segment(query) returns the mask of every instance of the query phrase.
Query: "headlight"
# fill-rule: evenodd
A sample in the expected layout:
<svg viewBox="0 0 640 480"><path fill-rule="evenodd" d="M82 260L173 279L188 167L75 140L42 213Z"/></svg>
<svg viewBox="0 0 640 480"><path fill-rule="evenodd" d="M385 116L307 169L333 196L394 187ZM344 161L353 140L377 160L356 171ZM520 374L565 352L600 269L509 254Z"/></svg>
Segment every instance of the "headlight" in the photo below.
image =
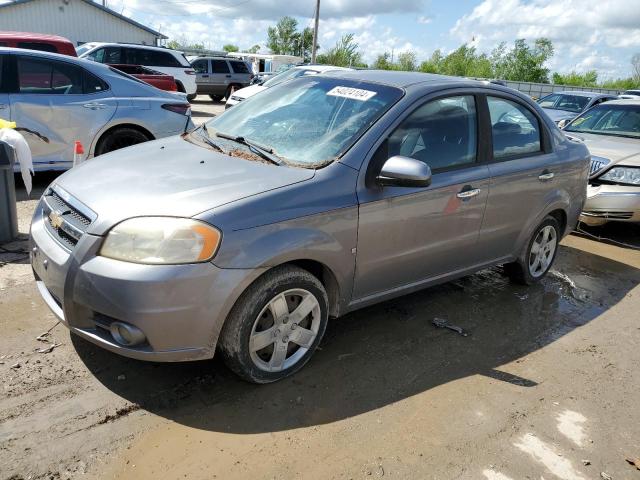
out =
<svg viewBox="0 0 640 480"><path fill-rule="evenodd" d="M640 168L630 167L614 167L598 178L598 179L621 184L634 185L640 185Z"/></svg>
<svg viewBox="0 0 640 480"><path fill-rule="evenodd" d="M219 230L203 222L183 218L161 217L140 217L123 221L111 229L100 251L101 256L134 263L153 264L179 264L203 262L211 259L215 254L221 239L221 234Z"/></svg>

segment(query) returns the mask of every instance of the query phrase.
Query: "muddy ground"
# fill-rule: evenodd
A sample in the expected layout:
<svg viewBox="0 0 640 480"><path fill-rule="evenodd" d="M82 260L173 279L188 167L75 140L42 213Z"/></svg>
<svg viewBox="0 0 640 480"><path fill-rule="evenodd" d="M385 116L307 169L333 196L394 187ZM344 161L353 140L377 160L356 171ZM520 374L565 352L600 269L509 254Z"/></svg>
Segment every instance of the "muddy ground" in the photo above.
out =
<svg viewBox="0 0 640 480"><path fill-rule="evenodd" d="M257 386L238 381L218 360L185 364L150 364L119 357L72 336L59 324L42 342L35 338L57 323L37 294L24 248L29 218L35 203L19 191L20 241L4 245L0 256L0 366L0 479L78 478L195 479L316 479L401 478L514 480L521 479L640 479L640 472L624 459L640 458L640 251L573 235L565 239L553 271L539 286L525 287L511 285L497 268L356 312L330 324L320 350L298 375L273 385ZM622 242L640 244L640 228L615 226L588 231ZM431 324L438 317L463 328L467 337ZM35 197L54 176L39 175Z"/></svg>

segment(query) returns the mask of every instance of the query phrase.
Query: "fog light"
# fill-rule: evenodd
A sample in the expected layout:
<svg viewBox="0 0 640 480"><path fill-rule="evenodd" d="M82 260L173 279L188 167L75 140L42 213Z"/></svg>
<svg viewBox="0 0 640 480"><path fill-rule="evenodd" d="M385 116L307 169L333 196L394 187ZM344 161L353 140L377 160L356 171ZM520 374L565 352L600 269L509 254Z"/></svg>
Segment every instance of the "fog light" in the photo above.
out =
<svg viewBox="0 0 640 480"><path fill-rule="evenodd" d="M146 338L143 332L135 326L121 322L112 322L110 326L110 331L112 336L116 342L124 346L134 346L144 342Z"/></svg>

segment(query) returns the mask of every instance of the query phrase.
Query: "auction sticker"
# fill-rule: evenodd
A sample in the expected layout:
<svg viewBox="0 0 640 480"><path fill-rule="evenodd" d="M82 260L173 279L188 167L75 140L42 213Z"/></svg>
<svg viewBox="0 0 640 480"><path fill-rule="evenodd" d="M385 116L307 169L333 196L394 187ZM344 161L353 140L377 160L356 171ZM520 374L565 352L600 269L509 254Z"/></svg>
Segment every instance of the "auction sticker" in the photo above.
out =
<svg viewBox="0 0 640 480"><path fill-rule="evenodd" d="M337 86L327 92L327 96L333 96L347 98L360 101L366 101L376 95L376 92L367 90L349 87L341 86Z"/></svg>

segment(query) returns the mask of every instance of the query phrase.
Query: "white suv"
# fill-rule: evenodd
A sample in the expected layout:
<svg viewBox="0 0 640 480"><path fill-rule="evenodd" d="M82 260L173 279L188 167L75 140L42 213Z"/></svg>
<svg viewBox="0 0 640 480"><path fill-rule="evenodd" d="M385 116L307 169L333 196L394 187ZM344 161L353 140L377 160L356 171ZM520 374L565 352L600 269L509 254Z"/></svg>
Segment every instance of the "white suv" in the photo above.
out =
<svg viewBox="0 0 640 480"><path fill-rule="evenodd" d="M106 64L118 64L141 65L171 75L175 78L178 91L186 93L189 101L196 97L196 73L182 52L166 48L132 44L92 42L83 44L76 49L79 57Z"/></svg>

